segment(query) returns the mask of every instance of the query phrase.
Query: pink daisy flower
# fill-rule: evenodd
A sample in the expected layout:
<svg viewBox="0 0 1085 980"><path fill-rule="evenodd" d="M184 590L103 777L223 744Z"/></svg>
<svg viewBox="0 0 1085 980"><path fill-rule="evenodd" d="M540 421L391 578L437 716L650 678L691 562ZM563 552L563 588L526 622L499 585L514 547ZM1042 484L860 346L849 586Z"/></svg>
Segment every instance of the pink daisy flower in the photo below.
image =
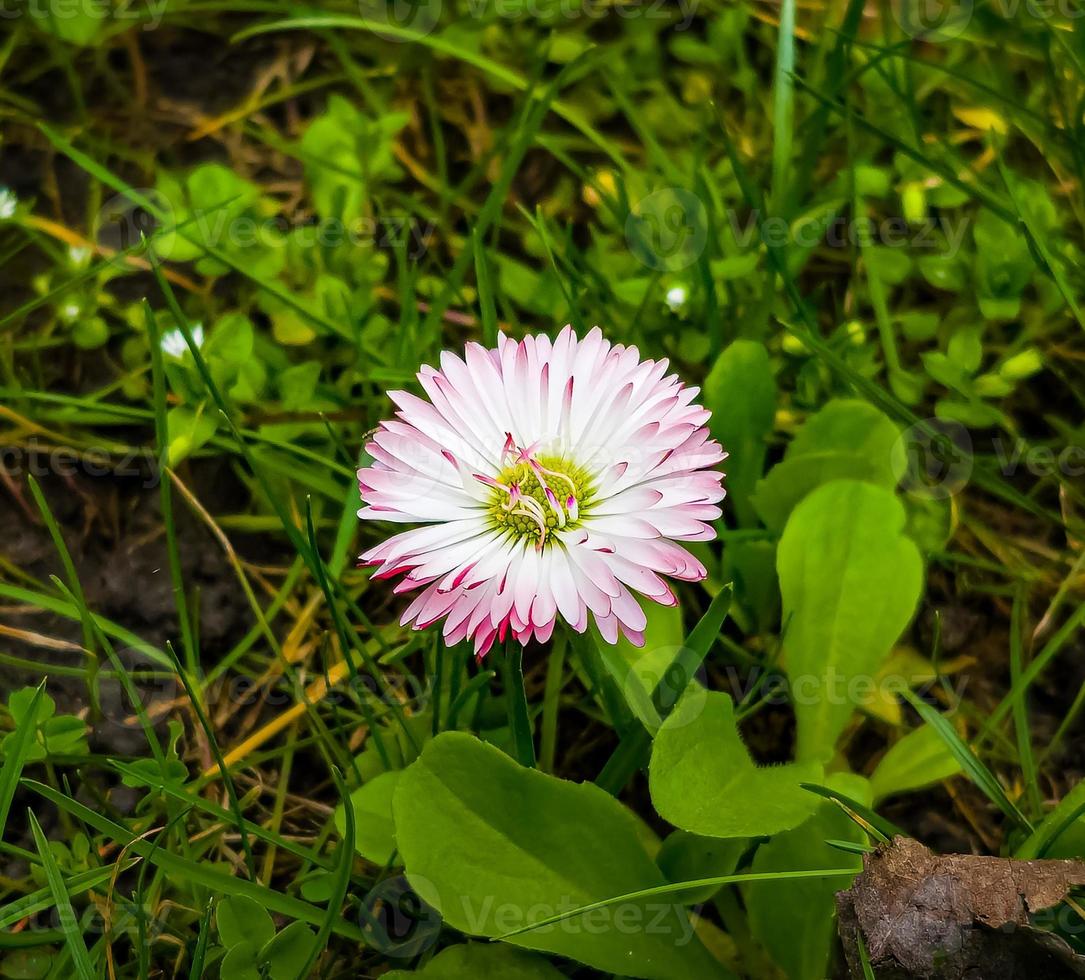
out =
<svg viewBox="0 0 1085 980"><path fill-rule="evenodd" d="M418 525L365 552L360 561L377 567L376 577L404 576L394 591L421 590L404 613L401 624L421 629L443 619L445 641L451 645L470 637L479 658L509 632L522 643L549 640L559 616L581 633L592 616L606 641L616 642L619 631L640 646L647 619L634 592L668 606L678 601L663 576L686 581L703 580L706 568L676 541L710 541L725 492L716 466L727 456L705 427L710 413L693 402L700 389L684 387L665 361L641 360L638 348L610 344L596 327L581 341L567 325L553 341L543 334L518 342L501 335L497 350L470 343L462 359L445 351L438 370L424 366L417 376L428 400L403 391L390 392L398 419L383 422L366 448L375 462L358 473L365 519Z"/></svg>

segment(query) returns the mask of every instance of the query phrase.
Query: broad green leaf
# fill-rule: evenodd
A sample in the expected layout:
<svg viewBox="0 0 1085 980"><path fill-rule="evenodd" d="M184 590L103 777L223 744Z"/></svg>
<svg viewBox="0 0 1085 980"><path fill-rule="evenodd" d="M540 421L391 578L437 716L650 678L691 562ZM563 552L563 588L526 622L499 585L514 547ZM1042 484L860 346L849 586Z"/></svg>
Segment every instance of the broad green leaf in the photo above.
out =
<svg viewBox="0 0 1085 980"><path fill-rule="evenodd" d="M250 940L242 940L229 948L222 960L220 974L222 980L261 980L260 962L258 956L258 945Z"/></svg>
<svg viewBox="0 0 1085 980"><path fill-rule="evenodd" d="M898 427L882 412L867 402L854 399L834 399L807 420L788 448L783 461L776 466L757 484L754 503L760 516L769 527L778 531L782 529L792 509L816 487L836 479L855 479L892 488L904 472L904 448Z"/></svg>
<svg viewBox="0 0 1085 980"><path fill-rule="evenodd" d="M696 834L722 838L767 836L795 827L812 814L818 805L817 799L799 784L821 779L821 766L815 763L759 767L753 762L737 730L732 700L726 693L689 691L663 725L654 742L649 772L652 801L660 815L677 827Z"/></svg>
<svg viewBox="0 0 1085 980"><path fill-rule="evenodd" d="M704 406L713 413L708 427L730 456L726 464L729 496L743 525L753 524L754 520L751 498L756 483L763 471L767 441L773 430L777 395L775 381L766 348L757 340L736 340L721 353L706 378L704 388Z"/></svg>
<svg viewBox="0 0 1085 980"><path fill-rule="evenodd" d="M1010 319L1016 317L1020 308L1020 296L1031 279L1036 267L1025 236L1014 226L987 210L979 213L973 229L976 252L973 269L973 278L981 312L989 319Z"/></svg>
<svg viewBox="0 0 1085 980"><path fill-rule="evenodd" d="M939 734L927 724L910 732L891 746L879 762L871 776L871 786L876 802L889 796L923 788L940 782L961 771L961 765L954 757Z"/></svg>
<svg viewBox="0 0 1085 980"><path fill-rule="evenodd" d="M761 261L761 254L757 251L752 251L717 260L711 260L710 267L713 277L720 281L727 281L746 277L754 273Z"/></svg>
<svg viewBox="0 0 1085 980"><path fill-rule="evenodd" d="M869 692L879 667L915 611L923 580L922 562L916 544L904 535L905 511L891 491L866 482L835 481L818 488L798 505L789 519L778 548L777 565L783 603L784 649L797 721L797 757L801 760L824 760L831 756L837 739L855 708L860 686Z"/></svg>
<svg viewBox="0 0 1085 980"><path fill-rule="evenodd" d="M212 409L194 410L186 406L178 406L169 410L167 415L168 447L168 462L171 467L175 467L184 459L207 443L214 435L217 429L217 413Z"/></svg>
<svg viewBox="0 0 1085 980"><path fill-rule="evenodd" d="M231 895L222 899L217 908L216 919L219 937L223 945L229 948L246 941L253 943L257 949L271 939L275 933L273 921L264 907L250 897L241 895Z"/></svg>
<svg viewBox="0 0 1085 980"><path fill-rule="evenodd" d="M284 307L270 314L272 324L273 336L277 342L286 346L302 346L311 342L317 336L317 332L303 316L293 309Z"/></svg>
<svg viewBox="0 0 1085 980"><path fill-rule="evenodd" d="M316 396L316 390L321 371L320 361L307 361L282 371L278 379L278 387L284 409L288 411L301 411L311 408L311 404Z"/></svg>
<svg viewBox="0 0 1085 980"><path fill-rule="evenodd" d="M8 698L8 709L16 726L22 726L27 719L33 719L28 723L35 728L54 716L56 707L55 702L40 684L38 687L26 687L12 692Z"/></svg>
<svg viewBox="0 0 1085 980"><path fill-rule="evenodd" d="M560 923L599 910L617 907L630 902L651 898L668 897L687 895L694 889L746 884L752 881L773 881L796 880L805 878L850 880L855 876L853 867L843 868L769 872L765 873L742 873L667 884L636 892L617 895L590 905L573 907L557 915L510 932L499 938L507 941L524 933ZM721 960L727 957L720 955Z"/></svg>
<svg viewBox="0 0 1085 980"><path fill-rule="evenodd" d="M956 529L957 509L948 498L910 494L904 501L908 512L906 532L917 544L924 554L944 550Z"/></svg>
<svg viewBox="0 0 1085 980"><path fill-rule="evenodd" d="M873 688L856 685L864 713L879 719L896 728L902 728L905 724L905 715L900 703L899 690L902 686L915 689L928 685L942 677L953 675L969 664L972 660L964 655L950 659L940 658L937 666L913 648L903 643L895 645L889 656L883 662L874 680Z"/></svg>
<svg viewBox="0 0 1085 980"><path fill-rule="evenodd" d="M594 784L575 784L520 766L502 752L465 733L447 732L432 740L401 777L393 802L397 841L412 887L453 927L470 935L494 937L530 925L564 910L666 883L642 845L634 816ZM662 980L728 976L693 935L691 923L678 902L626 903L621 919L606 917L568 926L549 926L515 937L514 944L569 957L609 973ZM653 916L653 928L647 929L647 915Z"/></svg>
<svg viewBox="0 0 1085 980"><path fill-rule="evenodd" d="M900 429L882 412L868 402L856 399L833 399L809 419L795 437L788 450L788 457L826 451L850 451L871 461L877 475L877 482L891 485L895 483L900 472L899 463L904 448L898 445Z"/></svg>
<svg viewBox="0 0 1085 980"><path fill-rule="evenodd" d="M998 374L1007 381L1016 382L1024 380L1043 369L1044 365L1043 353L1035 347L1029 347L1007 358L998 368Z"/></svg>
<svg viewBox="0 0 1085 980"><path fill-rule="evenodd" d="M695 699L703 694L705 689L695 679L709 651L718 637L731 605L732 589L729 584L720 588L714 596L707 609L676 652L652 691L651 704L657 718L667 717L688 691ZM596 779L596 785L615 795L619 793L635 770L642 768L648 763L651 744L651 735L648 728L642 727L625 735ZM652 724L651 731L655 731L658 725Z"/></svg>
<svg viewBox="0 0 1085 980"><path fill-rule="evenodd" d="M550 313L565 308L567 304L562 294L560 283L549 269L541 266L531 267L512 258L502 252L495 254L495 261L499 290L525 310L538 313Z"/></svg>
<svg viewBox="0 0 1085 980"><path fill-rule="evenodd" d="M49 719L40 726L40 735L45 752L51 756L61 756L84 755L89 751L86 739L87 725L82 719L71 715L61 715Z"/></svg>
<svg viewBox="0 0 1085 980"><path fill-rule="evenodd" d="M49 976L53 963L54 951L51 947L40 945L35 948L15 950L5 955L0 963L0 975L9 980L43 980Z"/></svg>
<svg viewBox="0 0 1085 980"><path fill-rule="evenodd" d="M917 265L924 278L934 287L955 292L967 288L968 265L964 258L958 255L937 254L918 257Z"/></svg>
<svg viewBox="0 0 1085 980"><path fill-rule="evenodd" d="M656 858L656 863L671 882L689 881L707 877L719 877L733 873L750 842L742 838L721 839L694 834L681 830L676 830L665 839ZM710 886L691 890L682 897L687 904L700 904L709 900L719 890L719 886Z"/></svg>
<svg viewBox="0 0 1085 980"><path fill-rule="evenodd" d="M866 458L845 449L813 452L786 458L771 469L764 479L758 481L754 501L757 512L767 527L778 533L782 531L791 512L814 489L829 482L839 480L852 480L877 483L877 468Z"/></svg>
<svg viewBox="0 0 1085 980"><path fill-rule="evenodd" d="M829 975L829 960L835 933L835 893L848 885L848 880L807 878L781 882L753 882L743 888L752 933L791 980L820 980ZM860 858L843 853L825 842L833 839L864 842L865 836L852 820L832 803L822 802L814 815L798 827L780 834L759 848L750 867L755 872L831 869L852 865L858 873L863 865ZM850 777L840 789L855 794L859 777Z"/></svg>
<svg viewBox="0 0 1085 980"><path fill-rule="evenodd" d="M50 754L86 754L86 742L79 746L85 732L85 724L73 716L55 716L55 703L42 687L36 688L28 687L12 692L8 700L8 709L17 728L0 738L0 755L7 759L21 753L22 757L18 765L45 760ZM73 730L70 726L73 721L79 729L75 733L74 752L67 752L63 735L66 728L70 735ZM53 731L58 737L51 740L49 726L53 726Z"/></svg>
<svg viewBox="0 0 1085 980"><path fill-rule="evenodd" d="M270 980L293 980L300 976L309 974L303 972L312 952L316 937L312 929L304 923L296 921L287 926L264 945L259 954L260 964L266 964Z"/></svg>
<svg viewBox="0 0 1085 980"><path fill-rule="evenodd" d="M421 980L563 980L564 976L543 958L504 944L468 943L447 948L429 961L423 969L415 971L394 970L384 975L386 980L406 980L417 977Z"/></svg>
<svg viewBox="0 0 1085 980"><path fill-rule="evenodd" d="M975 374L981 366L984 352L984 324L980 322L968 322L958 326L949 337L946 349L946 356L968 374Z"/></svg>
<svg viewBox="0 0 1085 980"><path fill-rule="evenodd" d="M358 221L364 209L370 183L375 179L394 177L400 173L393 154L392 138L410 120L407 114L389 112L374 119L362 113L347 98L332 94L325 113L312 121L301 140L301 157L305 163L306 177L318 214L325 219L339 219L356 235L366 226Z"/></svg>
<svg viewBox="0 0 1085 980"><path fill-rule="evenodd" d="M35 23L42 29L62 40L77 46L92 46L110 23L110 5L75 4L27 4L27 11ZM12 8L12 14L16 13L19 8Z"/></svg>
<svg viewBox="0 0 1085 980"><path fill-rule="evenodd" d="M9 708L17 728L3 740L3 765L0 769L0 838L4 833L14 796L25 762L29 760L34 747L39 718L55 710L55 704L46 712L46 700L53 702L44 691L45 680L35 688L27 688L13 693L9 698ZM26 691L30 692L29 702L25 700ZM19 715L15 714L18 697Z"/></svg>
<svg viewBox="0 0 1085 980"><path fill-rule="evenodd" d="M724 549L723 578L733 580L735 595L735 606L731 613L745 633L756 634L773 630L779 619L780 600L776 571L776 542L767 540L729 542Z"/></svg>
<svg viewBox="0 0 1085 980"><path fill-rule="evenodd" d="M400 769L382 773L370 779L352 793L350 798L355 818L355 834L354 847L358 854L377 865L385 865L391 861L395 847L394 825L392 815L392 799L401 774ZM345 833L345 813L342 804L335 812L335 824L341 835Z"/></svg>
<svg viewBox="0 0 1085 980"><path fill-rule="evenodd" d="M94 350L104 346L109 341L110 333L109 326L101 316L83 316L72 327L72 341L78 347L85 350Z"/></svg>
<svg viewBox="0 0 1085 980"><path fill-rule="evenodd" d="M218 384L223 387L229 387L237 380L244 365L252 360L254 344L254 333L251 321L243 313L231 312L220 318L202 348L202 352Z"/></svg>

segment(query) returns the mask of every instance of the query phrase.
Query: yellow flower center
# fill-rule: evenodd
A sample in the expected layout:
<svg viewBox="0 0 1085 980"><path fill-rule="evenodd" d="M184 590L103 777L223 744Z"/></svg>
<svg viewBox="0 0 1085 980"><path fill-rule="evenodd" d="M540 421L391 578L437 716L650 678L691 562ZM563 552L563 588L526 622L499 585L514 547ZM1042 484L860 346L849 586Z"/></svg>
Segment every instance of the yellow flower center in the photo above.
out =
<svg viewBox="0 0 1085 980"><path fill-rule="evenodd" d="M595 493L590 473L560 456L540 454L507 465L497 477L488 510L491 522L497 529L531 540L539 549L548 542L552 531L578 527L589 507Z"/></svg>

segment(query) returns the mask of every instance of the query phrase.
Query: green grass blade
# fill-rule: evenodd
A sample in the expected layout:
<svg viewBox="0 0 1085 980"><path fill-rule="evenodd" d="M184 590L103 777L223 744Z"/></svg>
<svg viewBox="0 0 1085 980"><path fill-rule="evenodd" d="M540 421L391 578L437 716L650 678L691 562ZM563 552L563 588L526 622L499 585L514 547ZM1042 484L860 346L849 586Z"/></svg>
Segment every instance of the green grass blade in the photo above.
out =
<svg viewBox="0 0 1085 980"><path fill-rule="evenodd" d="M226 790L234 822L237 827L250 879L256 879L256 868L243 813L238 795L213 729L203 708L200 691L174 651L171 644L167 641L166 646L167 652L173 656L177 673L188 696L190 705L207 740L210 751L219 767Z"/></svg>
<svg viewBox="0 0 1085 980"><path fill-rule="evenodd" d="M49 888L45 887L17 899L0 908L0 929L6 929L26 918L51 907L53 903L53 895ZM96 868L70 876L65 883L69 897L77 897L109 881L116 872L116 867ZM137 859L124 862L121 871L126 870L133 866ZM3 934L0 943L7 944L12 934Z"/></svg>
<svg viewBox="0 0 1085 980"><path fill-rule="evenodd" d="M803 788L834 803L863 830L883 843L887 843L897 836L909 836L901 829L866 806L832 788L812 783L802 783Z"/></svg>
<svg viewBox="0 0 1085 980"><path fill-rule="evenodd" d="M690 633L674 661L664 672L652 693L652 703L661 719L670 714L701 666L719 634L730 608L733 587L729 584L720 589L699 621ZM613 795L617 795L636 771L647 765L651 747L652 735L639 724L622 732L621 740L596 779L596 784Z"/></svg>
<svg viewBox="0 0 1085 980"><path fill-rule="evenodd" d="M109 759L109 765L120 773L134 778L158 792L205 814L224 824L230 824L235 818L234 814L209 800L189 786L180 786L162 779L155 779L145 771L118 759ZM331 864L311 850L245 819L244 825L249 835L272 845L305 861L328 870L332 869Z"/></svg>
<svg viewBox="0 0 1085 980"><path fill-rule="evenodd" d="M765 209L760 195L751 180L727 127L726 120L720 116L721 134L739 186L745 200L753 212L758 229L765 244L768 258L780 277L786 294L802 326L779 319L780 325L814 351L831 371L854 388L855 392L890 416L922 433L944 452L947 459L956 459L959 452L955 445L925 420L920 418L890 392L885 390L874 380L859 372L821 337L816 323L788 268L786 251L763 232ZM1021 492L980 460L968 459L973 464L972 482L1004 500L1059 527L1063 526L1062 515L1039 504Z"/></svg>
<svg viewBox="0 0 1085 980"><path fill-rule="evenodd" d="M1026 210L1022 208L1016 194L1011 176L1007 171L1001 153L996 158L1000 175L1017 216L1017 225L1021 229L1032 248L1033 254L1039 257L1041 270L1045 274L1055 283L1057 289L1079 325L1085 330L1085 317L1060 267L1061 255L1056 258L1044 239L1043 235L1030 218Z"/></svg>
<svg viewBox="0 0 1085 980"><path fill-rule="evenodd" d="M733 593L730 583L720 589L697 624L689 634L677 656L658 683L652 694L652 700L661 717L665 718L673 709L700 668L717 637L729 612Z"/></svg>
<svg viewBox="0 0 1085 980"><path fill-rule="evenodd" d="M789 881L809 879L853 878L857 873L854 868L844 869L824 869L733 874L666 884L628 893L585 905L538 921L497 936L496 940L507 940L596 910L647 899L680 895L688 891L711 887L718 887L755 882L778 881Z"/></svg>
<svg viewBox="0 0 1085 980"><path fill-rule="evenodd" d="M358 651L379 691L385 691L385 683L379 669L355 633L348 629L333 590L317 544L310 498L306 507L306 522L309 550L313 558L317 582L323 594L344 654L351 680L357 690L359 704L378 752L385 766L391 768L390 757L368 699L368 687L360 682L357 667L350 652L353 648ZM388 706L399 722L402 730L415 748L419 748L413 732L407 724L399 701L392 695L387 695Z"/></svg>
<svg viewBox="0 0 1085 980"><path fill-rule="evenodd" d="M534 768L536 764L536 756L530 715L524 685L524 676L522 662L522 648L516 639L509 635L505 643L501 663L504 692L510 729L512 733L516 759L525 767Z"/></svg>
<svg viewBox="0 0 1085 980"><path fill-rule="evenodd" d="M868 951L865 943L861 934L857 931L856 936L857 948L861 966L863 973L864 980L876 980L875 974L872 967Z"/></svg>
<svg viewBox="0 0 1085 980"><path fill-rule="evenodd" d="M295 311L304 319L325 332L338 335L345 340L353 342L354 338L346 326L315 313L293 295L276 284L255 275L234 257L220 249L208 245L195 236L186 232L182 224L174 227L177 233L212 257ZM74 146L71 142L44 123L39 122L38 127L54 147L92 176L146 210L158 220L166 222L169 216L150 198L118 177ZM157 261L151 261L151 267L160 274Z"/></svg>
<svg viewBox="0 0 1085 980"><path fill-rule="evenodd" d="M978 744L986 740L994 730L1011 712L1016 699L1020 698L1061 651L1064 646L1085 624L1085 603L1081 603L1032 660L1013 684L1011 689L986 720L977 738Z"/></svg>
<svg viewBox="0 0 1085 980"><path fill-rule="evenodd" d="M538 94L535 88L535 79L525 83L526 103L521 111L507 129L511 134L500 171L475 220L473 227L480 238L500 223L500 219L514 179L557 93L560 84L570 68L571 62ZM438 336L441 320L453 299L462 288L464 278L473 258L472 250L464 247L447 276L445 287L432 304L423 324L422 333L426 338Z"/></svg>
<svg viewBox="0 0 1085 980"><path fill-rule="evenodd" d="M166 762L166 757L136 687L127 669L121 661L106 635L96 624L86 604L66 587L57 577L52 578L59 590L69 598L74 606L80 610L82 622L89 625L110 662L123 689L139 721L146 740L157 764L164 769Z"/></svg>
<svg viewBox="0 0 1085 980"><path fill-rule="evenodd" d="M830 839L826 839L825 844L846 853L862 855L876 852L877 848L869 844L853 841Z"/></svg>
<svg viewBox="0 0 1085 980"><path fill-rule="evenodd" d="M484 245L476 227L471 229L471 238L475 269L476 285L479 303L483 344L491 349L497 346L498 325L493 285Z"/></svg>
<svg viewBox="0 0 1085 980"><path fill-rule="evenodd" d="M81 621L82 615L77 604L50 594L7 584L0 581L0 597L15 602L29 604L72 620ZM172 671L172 664L168 656L139 637L105 618L92 614L91 618L94 625L106 635L124 645L145 655L157 665Z"/></svg>
<svg viewBox="0 0 1085 980"><path fill-rule="evenodd" d="M79 820L134 853L153 863L169 876L186 879L219 895L244 895L261 904L270 911L318 926L322 923L325 913L311 904L253 882L243 880L203 863L187 859L156 846L154 842L140 837L96 811L40 782L24 778L22 784L56 806L71 814ZM335 934L357 941L365 941L360 928L339 918L334 927Z"/></svg>
<svg viewBox="0 0 1085 980"><path fill-rule="evenodd" d="M460 716L465 708L480 691L488 686L497 675L494 670L483 670L470 679L452 701L448 710L446 730L456 730L460 723Z"/></svg>
<svg viewBox="0 0 1085 980"><path fill-rule="evenodd" d="M1031 737L1026 693L1023 689L1013 702L1013 719L1023 780L1025 784L1025 796L1029 814L1034 818L1040 814L1042 807L1038 770ZM1022 638L1022 609L1024 602L1024 593L1021 587L1015 591L1011 614L1010 646L1011 686L1015 686L1022 673L1024 657Z"/></svg>
<svg viewBox="0 0 1085 980"><path fill-rule="evenodd" d="M336 865L332 890L324 919L320 926L309 958L297 976L297 980L304 980L313 975L313 969L319 957L326 947L331 936L337 918L347 896L354 859L356 823L354 809L350 799L349 790L340 772L333 766L332 775L343 806L345 832L336 854Z"/></svg>
<svg viewBox="0 0 1085 980"><path fill-rule="evenodd" d="M167 417L165 369L157 320L148 302L144 299L144 318L150 342L152 373L152 393L158 460L160 507L165 533L168 560L176 609L181 631L182 648L188 670L195 675L199 671L197 640L193 633L186 597L173 513L171 480L165 475L169 460L169 443Z"/></svg>
<svg viewBox="0 0 1085 980"><path fill-rule="evenodd" d="M248 445L233 420L229 405L212 375L198 344L195 343L191 325L181 309L171 287L156 263L153 269L156 280L176 325L185 340L202 381L237 443L238 449L266 495L280 521L284 531L294 548L304 559L310 570L316 573L315 559L308 542L290 518L289 513L278 496L267 482Z"/></svg>
<svg viewBox="0 0 1085 980"><path fill-rule="evenodd" d="M84 940L81 928L62 875L47 840L33 811L28 809L28 818L48 884L65 938L65 943L77 975L82 980L96 980L97 976Z"/></svg>
<svg viewBox="0 0 1085 980"><path fill-rule="evenodd" d="M81 608L86 608L86 602L77 571L66 543L38 482L33 475L28 475L28 484L38 510L41 515L62 565L68 585ZM96 716L100 710L97 683L98 662L94 652L93 628L87 618L83 617L82 625L84 646L87 650L90 661L87 677L88 696L92 710L92 714Z"/></svg>
<svg viewBox="0 0 1085 980"><path fill-rule="evenodd" d="M898 692L940 736L951 753L961 766L964 773L1005 815L1027 833L1031 833L1033 828L1029 820L1009 798L997 779L963 740L946 717L906 688L901 687Z"/></svg>
<svg viewBox="0 0 1085 980"><path fill-rule="evenodd" d="M235 42L262 34L293 30L312 31L324 29L341 29L377 32L415 43L463 61L517 91L526 92L531 88L529 81L513 70L439 33L427 33L390 22L372 22L360 17L332 15L301 16L253 26L237 33L233 38ZM555 100L551 105L553 112L578 130L617 165L624 169L627 165L618 147L600 132L572 105Z"/></svg>
<svg viewBox="0 0 1085 980"><path fill-rule="evenodd" d="M847 83L847 69L851 55L850 49L860 26L865 6L864 0L849 0L842 16L840 26L835 32L835 42L826 60L825 77L831 95L835 97ZM827 124L829 112L826 106L819 104L799 128L805 131L805 138L799 152L801 159L809 161L818 160L831 128ZM809 184L817 170L814 166L797 168L791 191L792 202L798 202L804 200Z"/></svg>
<svg viewBox="0 0 1085 980"><path fill-rule="evenodd" d="M786 216L788 183L793 135L794 111L795 18L796 0L781 0L776 62L774 73L772 183L771 202L775 214Z"/></svg>
<svg viewBox="0 0 1085 980"><path fill-rule="evenodd" d="M561 694L567 644L567 637L563 634L552 642L549 653L541 717L539 768L545 772L554 773L559 721L561 706Z"/></svg>
<svg viewBox="0 0 1085 980"><path fill-rule="evenodd" d="M189 974L190 980L202 980L204 973L204 966L210 941L211 923L213 908L213 903L208 901L200 920L200 927L195 948L193 954Z"/></svg>
<svg viewBox="0 0 1085 980"><path fill-rule="evenodd" d="M795 78L801 87L830 110L849 120L859 127L939 176L945 181L1011 224L1015 223L1016 217L1010 205L993 192L978 183L964 180L951 168L932 158L906 141L876 125L864 116L833 100L826 98L801 78Z"/></svg>

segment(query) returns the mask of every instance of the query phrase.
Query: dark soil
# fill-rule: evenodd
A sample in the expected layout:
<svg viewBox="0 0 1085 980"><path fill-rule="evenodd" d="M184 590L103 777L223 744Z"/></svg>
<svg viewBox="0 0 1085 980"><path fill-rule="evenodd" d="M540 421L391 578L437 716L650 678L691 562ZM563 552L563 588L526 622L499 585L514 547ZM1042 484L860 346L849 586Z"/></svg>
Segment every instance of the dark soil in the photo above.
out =
<svg viewBox="0 0 1085 980"><path fill-rule="evenodd" d="M90 608L162 650L168 639L177 648L179 632L155 474L149 467L141 477L89 476L83 473L61 476L45 473L37 478L64 535ZM175 496L174 507L182 569L199 623L201 655L211 665L243 635L251 623L251 611L224 554L209 532ZM49 575L63 576L63 569L45 527L34 514L32 499L18 476L9 487L0 487L0 521L7 531L0 543L0 556L52 590ZM82 625L76 620L27 606L0 604L1 625L81 645ZM208 509L216 513L241 505L243 489L223 465L191 466L183 478ZM126 756L144 749L143 736L136 727L103 724L92 727L91 750ZM77 678L58 676L50 679L50 691L61 712L80 714L88 709L86 685ZM48 664L84 667L79 654L15 638L9 647L16 655ZM29 673L10 667L0 667L0 698L35 679ZM117 643L117 654L130 668L150 668L146 655ZM111 706L127 717L131 710L104 703L120 694L113 683L102 684L103 710L108 716ZM241 547L267 551L267 547L241 538Z"/></svg>

